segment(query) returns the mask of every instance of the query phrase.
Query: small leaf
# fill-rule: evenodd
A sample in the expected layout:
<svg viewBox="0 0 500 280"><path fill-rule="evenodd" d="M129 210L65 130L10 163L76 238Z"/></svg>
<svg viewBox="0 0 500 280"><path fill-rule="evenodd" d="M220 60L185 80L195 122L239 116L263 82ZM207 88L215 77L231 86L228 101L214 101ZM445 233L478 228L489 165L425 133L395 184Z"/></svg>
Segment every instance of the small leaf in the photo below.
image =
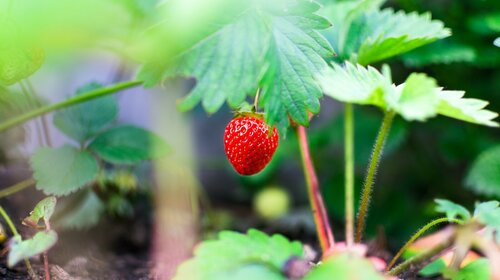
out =
<svg viewBox="0 0 500 280"><path fill-rule="evenodd" d="M470 219L471 219L471 215L469 211L464 207L460 205L454 203L448 200L442 199L434 199L437 204L436 211L441 213L445 213L448 219L454 219L459 216L462 220L466 221Z"/></svg>
<svg viewBox="0 0 500 280"><path fill-rule="evenodd" d="M474 212L474 217L478 219L481 223L485 225L487 229L492 233L496 232L496 240L500 245L500 202L496 201L487 201L489 202L477 203Z"/></svg>
<svg viewBox="0 0 500 280"><path fill-rule="evenodd" d="M80 142L87 140L95 135L109 124L116 118L118 111L118 106L114 96L106 96L93 100L89 101L60 110L54 116L53 122L56 127L68 136ZM100 84L94 82L77 89L76 96L103 87Z"/></svg>
<svg viewBox="0 0 500 280"><path fill-rule="evenodd" d="M491 279L491 265L487 258L480 258L468 264L459 270L450 280L468 280L472 279L477 280L487 280Z"/></svg>
<svg viewBox="0 0 500 280"><path fill-rule="evenodd" d="M55 223L62 228L71 229L86 229L96 225L99 221L105 210L105 206L93 191L85 190L67 198L67 200L63 200L56 214L56 219Z"/></svg>
<svg viewBox="0 0 500 280"><path fill-rule="evenodd" d="M40 148L36 150L31 159L31 164L37 184L37 188L45 192L45 193L59 196L66 195L79 189L96 178L98 169L97 161L86 151L80 151L73 147L66 145L58 148Z"/></svg>
<svg viewBox="0 0 500 280"><path fill-rule="evenodd" d="M133 164L142 161L162 157L169 151L169 148L162 138L151 132L141 128L129 125L125 125L123 126L115 127L97 136L88 147L100 157L106 161L118 164Z"/></svg>
<svg viewBox="0 0 500 280"><path fill-rule="evenodd" d="M45 221L49 221L51 217L54 212L57 200L56 197L50 196L52 197L47 197L38 203L28 217L23 220L23 224L35 227L37 227L39 220L43 218Z"/></svg>
<svg viewBox="0 0 500 280"><path fill-rule="evenodd" d="M228 279L287 279L281 272L287 260L294 258L302 258L303 254L302 245L298 242L291 242L281 235L277 235L269 236L257 230L251 229L246 235L239 233L227 231L221 232L217 240L213 240L205 241L197 247L194 258L185 262L180 266L174 279L189 279L193 280L198 279L209 280Z"/></svg>
<svg viewBox="0 0 500 280"><path fill-rule="evenodd" d="M350 254L341 254L327 259L327 260L313 268L302 280L324 280L328 279L343 280L350 280L354 279L361 280L382 280L386 279L381 273L377 272L372 263L367 259Z"/></svg>
<svg viewBox="0 0 500 280"><path fill-rule="evenodd" d="M13 243L10 248L8 256L8 266L12 267L22 260L28 258L35 256L50 249L57 241L58 237L56 232L52 230L36 233L31 239L23 240L18 236L18 238L15 237Z"/></svg>
<svg viewBox="0 0 500 280"><path fill-rule="evenodd" d="M500 145L497 145L481 153L473 163L469 171L464 184L470 189L479 194L494 196L500 198Z"/></svg>

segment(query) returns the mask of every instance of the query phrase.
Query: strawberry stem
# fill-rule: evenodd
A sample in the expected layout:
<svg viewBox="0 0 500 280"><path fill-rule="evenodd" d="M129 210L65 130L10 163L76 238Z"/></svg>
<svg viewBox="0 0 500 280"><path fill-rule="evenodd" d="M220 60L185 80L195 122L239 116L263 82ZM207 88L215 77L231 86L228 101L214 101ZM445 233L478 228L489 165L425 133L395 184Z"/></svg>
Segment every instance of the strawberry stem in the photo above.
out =
<svg viewBox="0 0 500 280"><path fill-rule="evenodd" d="M334 246L334 237L328 220L328 216L325 208L323 199L320 192L318 180L315 171L310 154L306 130L304 126L297 126L297 131L303 167L308 189L308 194L316 226L319 242L324 253Z"/></svg>
<svg viewBox="0 0 500 280"><path fill-rule="evenodd" d="M348 248L351 248L354 242L354 128L353 105L348 103L345 104L344 121L344 145L345 167L345 205L346 227L346 243Z"/></svg>

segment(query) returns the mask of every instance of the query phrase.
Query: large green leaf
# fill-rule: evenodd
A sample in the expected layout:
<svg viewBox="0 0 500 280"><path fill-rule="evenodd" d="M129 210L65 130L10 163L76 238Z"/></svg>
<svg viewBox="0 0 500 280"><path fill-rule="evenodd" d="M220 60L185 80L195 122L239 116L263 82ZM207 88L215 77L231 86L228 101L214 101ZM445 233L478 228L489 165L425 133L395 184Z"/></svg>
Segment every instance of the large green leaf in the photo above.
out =
<svg viewBox="0 0 500 280"><path fill-rule="evenodd" d="M96 159L86 151L81 151L68 145L57 148L40 148L36 150L31 159L31 164L37 184L37 188L43 191L47 194L51 194L60 196L68 194L77 190L93 180L97 175L98 167Z"/></svg>
<svg viewBox="0 0 500 280"><path fill-rule="evenodd" d="M196 249L194 258L185 262L180 266L174 279L182 280L187 279L193 280L200 279L207 280L232 279L236 280L251 279L271 279L282 280L287 279L281 272L286 262L293 258L302 258L304 254L302 249L302 245L298 242L290 242L284 237L278 234L270 236L251 228L246 235L234 232L225 231L220 233L217 240L204 241Z"/></svg>
<svg viewBox="0 0 500 280"><path fill-rule="evenodd" d="M500 145L497 145L481 153L473 163L469 171L465 181L466 186L472 190L480 194L495 196L500 198Z"/></svg>
<svg viewBox="0 0 500 280"><path fill-rule="evenodd" d="M106 96L70 107L59 111L55 114L53 119L54 125L60 129L63 133L80 142L87 140L104 128L115 119L118 112L118 108L116 100L114 96ZM82 94L92 90L98 89L103 86L94 82L77 89L76 95Z"/></svg>
<svg viewBox="0 0 500 280"><path fill-rule="evenodd" d="M35 256L49 249L56 243L58 238L56 232L52 230L36 233L31 239L21 240L21 237L19 236L14 237L8 256L8 266L11 267L18 263L21 260Z"/></svg>
<svg viewBox="0 0 500 280"><path fill-rule="evenodd" d="M103 159L109 162L119 164L133 164L145 160L153 159L164 156L169 150L169 148L162 138L151 132L141 128L129 125L125 125L123 126L115 127L101 134L94 139L88 147Z"/></svg>
<svg viewBox="0 0 500 280"><path fill-rule="evenodd" d="M224 21L222 26L218 23L206 24L220 26L215 32L207 33L207 37L192 46L173 58L169 63L151 65L143 67L139 74L139 78L145 78L149 81L159 81L155 77L167 77L175 75L194 76L198 80L193 90L180 104L180 109L189 110L201 102L208 113L215 112L227 101L232 108L239 107L248 95L253 95L258 87L262 88L259 104L266 112L266 120L270 125L279 124L280 128L287 128L289 115L295 122L305 125L308 123L308 112L318 113L319 109L319 99L321 92L313 77L327 65L324 59L334 56L333 50L327 41L316 30L328 28L331 23L315 14L321 6L311 1L301 0L272 1L255 0L231 21Z"/></svg>
<svg viewBox="0 0 500 280"><path fill-rule="evenodd" d="M487 280L492 279L491 276L490 262L485 258L480 258L468 264L459 270L450 280L472 280L470 279L479 280Z"/></svg>
<svg viewBox="0 0 500 280"><path fill-rule="evenodd" d="M377 272L372 263L367 259L359 257L353 254L349 254L340 254L329 258L325 261L317 266L303 278L306 280L326 280L330 279L343 280L349 280L353 279L362 280L382 280L386 279L381 273Z"/></svg>
<svg viewBox="0 0 500 280"><path fill-rule="evenodd" d="M450 31L444 27L442 22L431 19L429 14L419 15L413 12L407 14L402 11L395 12L391 9L379 10L382 1L371 0L367 1L341 1L328 4L321 14L333 22L336 28L326 31L325 35L339 53L339 58L343 60L347 59L365 65L391 57L411 50L439 39L450 35Z"/></svg>
<svg viewBox="0 0 500 280"><path fill-rule="evenodd" d="M96 225L99 221L105 210L105 205L93 191L88 190L84 190L77 193L73 196L71 196L62 201L55 216L55 223L62 228L75 229L85 229Z"/></svg>
<svg viewBox="0 0 500 280"><path fill-rule="evenodd" d="M435 80L423 74L411 74L405 82L397 86L391 84L390 77L386 77L372 67L355 66L347 61L344 65L333 64L331 68L325 68L318 77L319 82L325 94L338 100L351 103L375 105L385 110L393 110L409 121L417 120L424 121L438 114L473 123L489 126L499 126L493 120L499 114L483 109L489 103L483 100L462 98L465 92L457 91L447 91L437 87Z"/></svg>

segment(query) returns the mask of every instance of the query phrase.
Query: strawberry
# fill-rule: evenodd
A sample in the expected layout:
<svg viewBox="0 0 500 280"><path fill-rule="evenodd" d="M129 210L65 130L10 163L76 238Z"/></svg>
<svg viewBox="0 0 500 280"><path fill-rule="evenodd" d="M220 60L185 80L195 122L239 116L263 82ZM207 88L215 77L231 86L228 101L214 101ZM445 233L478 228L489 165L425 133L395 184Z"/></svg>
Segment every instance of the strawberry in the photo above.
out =
<svg viewBox="0 0 500 280"><path fill-rule="evenodd" d="M229 161L237 172L242 175L252 175L261 171L270 161L278 145L279 137L277 130L273 128L270 134L270 126L265 123L261 114L255 113L243 113L231 120L225 129L224 138L224 148Z"/></svg>

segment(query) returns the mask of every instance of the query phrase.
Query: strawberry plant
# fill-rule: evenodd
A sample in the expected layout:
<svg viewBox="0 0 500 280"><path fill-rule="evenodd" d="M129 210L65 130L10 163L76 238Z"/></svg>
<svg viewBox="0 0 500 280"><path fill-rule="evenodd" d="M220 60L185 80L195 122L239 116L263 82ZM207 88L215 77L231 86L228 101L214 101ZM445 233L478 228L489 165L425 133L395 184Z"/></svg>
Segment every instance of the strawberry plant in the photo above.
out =
<svg viewBox="0 0 500 280"><path fill-rule="evenodd" d="M152 241L154 272L160 279L411 279L418 276L452 279L500 279L500 273L494 264L500 262L499 201L476 203L474 214L449 200L437 199L435 212L446 215L427 222L391 257L373 249L365 231L373 227L369 222L370 205L379 203L374 190L399 184L397 179L377 185L376 174L384 174L381 163L390 151L395 151L414 127L442 116L478 126L497 127L497 113L485 108L489 102L475 98L428 72L403 73L401 63L416 66L442 62L473 61L475 56L467 46L440 40L451 36L451 30L429 14L391 9L383 0L322 1L298 0L265 1L261 0L86 1L63 1L47 0L42 3L0 1L0 19L4 27L0 34L0 132L5 146L25 137L21 125L30 121L40 144L28 158L33 177L0 191L0 198L16 193L33 185L49 197L41 201L22 223L39 231L24 241L4 209L0 210L13 235L7 244L9 268L24 260L32 278L37 278L28 258L43 253L46 279L50 278L48 252L58 238L49 221L55 211L53 225L62 228L86 228L96 225L106 210L115 216L134 216L131 200L139 185L148 183L133 172L145 161L153 161L152 171L157 187L149 190L157 210ZM197 227L192 225L200 217L214 220L211 206L195 175L191 136L184 117L175 112L197 111L199 106L208 114L233 111L234 117L219 134L200 133L208 143L211 136L219 139L234 178L257 185L281 185L269 179L278 166L296 162L301 165L309 208L307 219L314 223L315 241L296 241L279 233L270 235L254 228L237 231L223 230L212 239L202 240L195 246ZM70 97L56 102L45 101L30 77L68 55L73 56L81 46L109 51L119 61L110 86L89 82ZM172 135L172 148L156 133L134 125L118 123L118 103L114 93L140 86L170 93L178 99L149 104L158 111L166 111L168 118L155 117L162 133ZM483 196L499 197L499 151L497 145L481 153L464 178L466 188ZM336 154L322 153L330 169L337 157L343 160L342 180L327 186L319 173L315 148L322 141L313 133L315 123L323 121L334 124L323 129L329 140L336 137L342 140L342 151ZM291 207L288 195L281 187L264 189L255 201L255 207L267 224L284 215ZM62 145L53 145L50 125L66 137ZM484 30L487 23L477 17L470 20L472 28ZM367 163L363 182L358 184L359 162ZM423 237L432 227L450 224L436 233ZM39 16L63 9L63 14L54 18ZM292 171L285 176L296 185L301 185ZM392 213L388 209L381 220L390 223ZM335 112L334 116L319 114L324 107ZM359 141L375 141L358 149ZM332 203L337 222L333 228ZM406 159L390 159L403 165ZM337 223L346 226L342 235ZM337 198L341 188L345 197ZM56 210L56 196L61 200Z"/></svg>

